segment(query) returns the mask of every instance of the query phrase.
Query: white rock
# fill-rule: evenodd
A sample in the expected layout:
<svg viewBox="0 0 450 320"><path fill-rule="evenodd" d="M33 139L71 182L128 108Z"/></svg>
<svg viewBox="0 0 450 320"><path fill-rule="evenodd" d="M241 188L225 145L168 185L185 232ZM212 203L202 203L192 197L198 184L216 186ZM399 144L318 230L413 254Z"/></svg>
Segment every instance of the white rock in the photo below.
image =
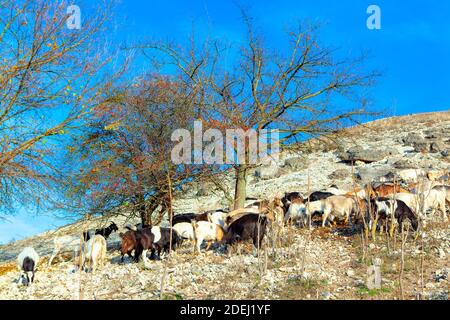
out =
<svg viewBox="0 0 450 320"><path fill-rule="evenodd" d="M346 274L348 275L346 276L353 277L355 274L354 270L350 269L348 270L347 270Z"/></svg>

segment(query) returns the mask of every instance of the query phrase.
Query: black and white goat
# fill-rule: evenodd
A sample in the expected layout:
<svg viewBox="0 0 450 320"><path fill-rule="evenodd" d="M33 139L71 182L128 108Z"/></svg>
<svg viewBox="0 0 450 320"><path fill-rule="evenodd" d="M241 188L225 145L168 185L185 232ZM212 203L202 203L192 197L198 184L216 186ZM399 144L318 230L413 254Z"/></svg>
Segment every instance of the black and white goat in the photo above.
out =
<svg viewBox="0 0 450 320"><path fill-rule="evenodd" d="M118 231L118 227L113 221L109 226L105 228L101 228L93 230L89 230L85 232L83 232L83 237L86 242L94 235L100 235L104 237L106 240L111 234L112 233Z"/></svg>
<svg viewBox="0 0 450 320"><path fill-rule="evenodd" d="M162 251L167 254L170 248L174 251L181 243L181 238L178 234L176 230L170 228L166 228L157 226L152 226L151 231L154 235L154 240L153 245L155 249L158 253L159 258ZM172 241L171 238L171 233L172 235ZM170 246L171 243L171 248Z"/></svg>
<svg viewBox="0 0 450 320"><path fill-rule="evenodd" d="M170 248L174 251L181 243L182 239L176 230L172 228L167 228L156 226L151 227L147 227L140 230L136 231L137 248L135 251L135 259L137 262L141 254L142 254L145 264L147 260L146 254L148 250L151 250L151 257L154 258L157 251L158 255L158 258L161 258L161 252L168 253Z"/></svg>
<svg viewBox="0 0 450 320"><path fill-rule="evenodd" d="M402 230L402 224L407 220L409 220L414 231L417 231L418 227L418 218L407 204L401 200L397 199L396 200L388 198L377 198L372 200L372 206L375 212L378 216L380 220L391 220L392 216L397 221L391 221L391 223L398 223L399 227L399 231Z"/></svg>
<svg viewBox="0 0 450 320"><path fill-rule="evenodd" d="M35 250L31 247L25 247L22 251L18 256L17 260L18 264L18 267L20 271L20 276L18 281L19 285L21 283L28 287L34 281L35 273L37 269L37 266L39 262L39 256Z"/></svg>

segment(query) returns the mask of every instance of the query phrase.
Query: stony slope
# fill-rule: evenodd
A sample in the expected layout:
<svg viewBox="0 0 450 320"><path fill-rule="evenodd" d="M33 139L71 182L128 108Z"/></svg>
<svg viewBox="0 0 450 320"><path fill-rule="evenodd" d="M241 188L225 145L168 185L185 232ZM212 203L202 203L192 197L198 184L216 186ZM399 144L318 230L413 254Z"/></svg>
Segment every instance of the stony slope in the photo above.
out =
<svg viewBox="0 0 450 320"><path fill-rule="evenodd" d="M54 235L74 233L82 228L105 224L107 220L95 220L86 225L78 223L0 247L0 297L8 299L76 299L80 298L112 299L198 298L325 299L399 298L399 239L395 243L383 237L364 245L359 235L349 235L344 227L331 231L319 228L310 229L285 229L281 243L274 250L269 246L267 258L257 258L245 251L238 255L226 256L219 249L200 256L193 256L187 246L170 259L154 262L150 270L144 270L142 265L127 263L123 265L118 264L118 252L113 250L108 253L110 259L106 267L95 275L73 272L73 263L65 262L54 265L48 270L41 268L34 286L27 289L17 287L14 282L17 274L13 260L24 246L32 244L42 256L48 255L52 249L52 239ZM350 190L353 185L375 180L389 173L402 174L405 170L443 175L450 170L450 111L384 119L346 130L347 135L339 138L339 144L334 146L317 144L312 151L301 153L284 153L277 165L256 168L248 188L250 197L269 198L287 191L319 190L333 183ZM423 293L425 298L448 297L449 285L448 274L450 266L450 225L441 221L439 216L432 216L422 243L418 240L407 242L403 283L405 298L412 299ZM175 212L199 211L227 206L226 197L212 186L192 184L176 197ZM383 261L383 290L370 291L364 286L367 269L372 257L381 257ZM167 271L162 296L160 290L163 270ZM118 240L116 236L108 245L113 249ZM113 218L119 225L123 225L124 218ZM223 181L230 180L230 176L224 176ZM421 279L423 267L423 290ZM353 160L354 168L348 162Z"/></svg>

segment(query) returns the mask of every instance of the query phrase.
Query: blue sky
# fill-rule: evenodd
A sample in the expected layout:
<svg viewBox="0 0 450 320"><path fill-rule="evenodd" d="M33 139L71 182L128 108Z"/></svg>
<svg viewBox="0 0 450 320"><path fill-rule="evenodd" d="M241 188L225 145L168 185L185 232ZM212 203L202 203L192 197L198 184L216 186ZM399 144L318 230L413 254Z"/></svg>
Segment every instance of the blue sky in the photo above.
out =
<svg viewBox="0 0 450 320"><path fill-rule="evenodd" d="M323 44L341 47L343 54L357 55L363 50L369 50L370 58L365 65L379 70L384 74L377 86L372 90L376 107L397 114L404 114L429 111L446 110L450 107L450 96L447 91L450 81L450 24L447 17L450 12L450 2L437 0L426 1L365 1L359 0L338 2L329 0L301 1L237 1L249 10L257 25L265 35L268 43L274 48L282 39L286 28L295 24L299 20L307 19L323 23L321 36ZM184 40L194 25L197 31L225 38L231 41L241 41L245 35L236 1L214 1L210 0L186 1L128 1L124 0L119 8L125 23L118 29L121 38L131 41L144 41L148 38ZM381 9L382 30L370 30L366 27L367 7L372 4L377 4Z"/></svg>
<svg viewBox="0 0 450 320"><path fill-rule="evenodd" d="M450 24L448 17L450 10L450 2L441 0L419 1L380 0L366 1L361 0L347 1L318 0L310 1L227 1L197 0L183 1L123 0L116 9L115 26L109 32L109 36L113 42L130 44L148 39L172 39L184 42L194 26L200 34L224 38L232 42L242 41L246 34L240 19L240 13L236 2L248 8L258 27L271 47L280 47L285 30L300 20L306 19L323 23L321 38L323 44L340 47L342 54L358 55L362 50L370 51L370 60L366 62L367 69L376 68L384 74L372 91L375 108L391 115L399 115L422 112L448 110L450 106ZM65 221L53 218L50 214L31 215L23 210L19 210L15 216L8 216L9 222L0 221L0 243L4 243L13 238L18 239L62 225ZM366 26L367 15L366 10L370 4L377 4L381 9L382 30L369 30ZM90 10L81 6L81 10Z"/></svg>

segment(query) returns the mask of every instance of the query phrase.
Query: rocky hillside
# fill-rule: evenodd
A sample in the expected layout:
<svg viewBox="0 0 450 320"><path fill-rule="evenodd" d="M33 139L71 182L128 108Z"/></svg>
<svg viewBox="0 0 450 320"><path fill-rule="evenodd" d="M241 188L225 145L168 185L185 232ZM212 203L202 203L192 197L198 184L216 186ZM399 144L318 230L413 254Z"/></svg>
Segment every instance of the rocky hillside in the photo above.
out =
<svg viewBox="0 0 450 320"><path fill-rule="evenodd" d="M401 286L404 299L448 299L450 263L450 223L442 221L441 215L434 214L420 238L407 240L404 253L403 276L400 282L401 238L391 239L385 235L367 241L344 226L331 229L315 226L312 230L286 227L279 242L268 241L266 253L257 257L243 245L230 256L216 248L199 256L193 255L188 243L172 257L152 262L150 270L139 264L119 264L119 253L115 249L119 240L116 234L109 242L108 264L95 275L76 272L72 261L59 262L46 269L42 263L35 284L28 288L18 287L16 282L18 274L13 260L24 246L33 245L42 256L47 257L52 251L52 240L55 235L77 233L79 230L105 224L108 219L97 219L90 222L81 222L0 247L0 298L13 299L221 299L229 298L266 299L394 299L402 297ZM250 198L269 198L291 191L307 192L325 188L332 184L348 190L372 181L381 181L395 177L400 180L413 181L419 174L448 182L450 167L450 111L384 119L348 129L339 136L336 143L322 143L316 139L308 150L296 152L283 152L278 163L257 168L253 171L248 188ZM176 195L175 212L196 212L229 206L229 201L223 190L232 191L231 174L223 174L221 190L209 183L192 183ZM366 286L367 268L375 257L382 259L382 288L369 290ZM123 226L125 217L113 217L116 224Z"/></svg>

